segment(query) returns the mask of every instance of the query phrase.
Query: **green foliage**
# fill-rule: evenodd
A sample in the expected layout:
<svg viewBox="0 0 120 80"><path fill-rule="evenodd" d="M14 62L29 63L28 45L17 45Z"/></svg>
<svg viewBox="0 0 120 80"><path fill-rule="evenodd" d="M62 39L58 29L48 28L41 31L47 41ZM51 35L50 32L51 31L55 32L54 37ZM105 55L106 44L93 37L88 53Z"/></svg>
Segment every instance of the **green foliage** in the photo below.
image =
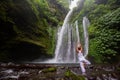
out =
<svg viewBox="0 0 120 80"><path fill-rule="evenodd" d="M69 78L69 79L76 80L85 80L85 77L84 76L80 76L79 74L79 76L74 74L69 70L68 70L65 72L65 76Z"/></svg>
<svg viewBox="0 0 120 80"><path fill-rule="evenodd" d="M91 0L86 0L82 9L79 8L74 10L75 12L71 20L71 22L76 22L74 21L78 20L79 24L80 37L83 38L82 35L83 29L81 28L82 26L82 20L84 16L88 17L89 21L90 21L89 34L89 56L93 62L98 63L106 63L106 62L110 63L114 62L118 62L120 57L119 51L120 45L119 46L120 40L120 31L119 33L120 27L119 29L120 21L120 11L118 3L119 5L119 0L106 0L108 1L100 0L95 0L89 1ZM85 40L81 39L82 42Z"/></svg>
<svg viewBox="0 0 120 80"><path fill-rule="evenodd" d="M68 0L57 0L58 2L64 6L64 7L69 8L69 4Z"/></svg>
<svg viewBox="0 0 120 80"><path fill-rule="evenodd" d="M101 4L102 5L97 5L93 6L95 7L88 15L90 20L94 22L100 17L109 12L110 12L110 10L109 5L105 5ZM95 20L92 20L93 19Z"/></svg>
<svg viewBox="0 0 120 80"><path fill-rule="evenodd" d="M56 70L56 68L54 67L49 67L51 68L44 69L41 71L45 73L50 72L55 72Z"/></svg>
<svg viewBox="0 0 120 80"><path fill-rule="evenodd" d="M55 39L56 28L54 28L58 26L59 22L61 22L62 18L65 14L63 14L61 13L63 8L59 8L57 3L48 3L49 0L4 0L0 1L0 37L3 37L1 38L0 39L1 43L2 43L0 47L0 61L14 61L27 59L25 60L30 60L42 57L50 57L48 56L53 55L55 46ZM53 7L56 6L58 7ZM23 58L24 55L24 59ZM32 47L34 48L31 48ZM27 55L29 56L26 56ZM34 58L31 58L32 57Z"/></svg>
<svg viewBox="0 0 120 80"><path fill-rule="evenodd" d="M119 46L120 38L120 31L119 33L120 27L119 29L120 21L120 10L119 8L113 12L111 12L105 15L100 18L99 19L95 25L94 27L91 26L91 28L97 27L96 28L96 30L95 34L91 34L89 35L94 35L94 36L90 41L90 52L92 56L93 54L96 58L98 56L95 56L95 53L97 53L97 55L101 55L102 56L101 61L107 62L111 63L109 62L116 62L118 61L117 57L120 56L119 53L120 44ZM96 50L94 53L93 50ZM98 42L99 44L96 43Z"/></svg>
<svg viewBox="0 0 120 80"><path fill-rule="evenodd" d="M90 46L89 51L90 54L89 55L93 58L93 62L96 63L102 63L103 57L99 54L98 53L99 49L98 51L98 47L100 43L98 39L90 39L90 41L89 48Z"/></svg>
<svg viewBox="0 0 120 80"><path fill-rule="evenodd" d="M49 35L47 36L49 36L48 39L52 41L50 42L48 48L49 46L48 53L52 55L53 55L55 47L55 41L56 39L55 38L56 34L54 33L57 33L57 29L55 28L50 27L48 28L47 29Z"/></svg>

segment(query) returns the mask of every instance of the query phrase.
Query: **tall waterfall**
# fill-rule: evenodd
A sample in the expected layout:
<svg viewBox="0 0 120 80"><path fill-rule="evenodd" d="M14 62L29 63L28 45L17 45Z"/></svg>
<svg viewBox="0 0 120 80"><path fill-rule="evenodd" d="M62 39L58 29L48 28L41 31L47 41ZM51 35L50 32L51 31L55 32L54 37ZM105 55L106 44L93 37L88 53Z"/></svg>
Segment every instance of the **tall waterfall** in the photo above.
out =
<svg viewBox="0 0 120 80"><path fill-rule="evenodd" d="M88 30L87 30L90 23L89 22L88 18L87 17L83 17L83 26L84 38L84 56L86 57L88 54L88 48L89 47L88 44L89 46L88 42L89 44L88 40L89 42L88 37Z"/></svg>
<svg viewBox="0 0 120 80"><path fill-rule="evenodd" d="M75 45L74 47L75 43L74 38L73 37L75 36L72 37L73 34L72 34L74 30L71 28L73 28L71 24L69 24L69 21L73 12L73 8L78 6L77 5L78 0L75 0L71 2L70 6L70 10L65 18L63 25L59 34L56 47L55 52L55 58L56 62L75 62L76 61L75 58L76 60L75 56L76 58L75 53Z"/></svg>
<svg viewBox="0 0 120 80"><path fill-rule="evenodd" d="M49 60L45 61L45 63L75 63L77 62L76 49L76 43L79 42L80 42L79 30L78 25L78 21L75 22L75 24L70 24L69 21L71 17L74 10L74 7L77 7L77 3L80 3L82 6L82 3L85 1L83 0L71 0L70 5L70 10L66 16L64 20L64 22L62 26L63 27L59 27L57 35L57 42L55 51L54 55L55 54L54 58ZM88 52L88 35L86 27L88 26L88 21L86 17L84 17L83 20L84 36L85 46L84 50L85 48L85 56L87 56ZM38 61L37 59L36 61ZM78 2L79 1L81 2Z"/></svg>
<svg viewBox="0 0 120 80"><path fill-rule="evenodd" d="M55 60L58 61L58 60L61 61L62 59L62 55L58 54L61 53L63 53L61 47L62 44L63 46L62 42L63 44L63 37L65 36L65 32L66 33L68 28L67 28L69 25L69 23L68 23L71 15L73 11L73 9L71 9L67 15L65 19L62 27L60 32L59 33L59 34L56 47L55 54ZM60 58L60 56L61 56L61 57Z"/></svg>

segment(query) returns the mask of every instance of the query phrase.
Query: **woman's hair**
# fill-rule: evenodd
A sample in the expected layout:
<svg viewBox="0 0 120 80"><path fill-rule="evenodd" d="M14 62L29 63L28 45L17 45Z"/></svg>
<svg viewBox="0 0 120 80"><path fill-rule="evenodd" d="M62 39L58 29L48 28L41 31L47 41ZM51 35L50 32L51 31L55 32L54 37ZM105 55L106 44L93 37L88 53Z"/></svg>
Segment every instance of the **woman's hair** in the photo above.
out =
<svg viewBox="0 0 120 80"><path fill-rule="evenodd" d="M76 49L77 54L79 51L82 51L82 47L80 43L78 43Z"/></svg>
<svg viewBox="0 0 120 80"><path fill-rule="evenodd" d="M81 50L81 47L78 47L78 50Z"/></svg>

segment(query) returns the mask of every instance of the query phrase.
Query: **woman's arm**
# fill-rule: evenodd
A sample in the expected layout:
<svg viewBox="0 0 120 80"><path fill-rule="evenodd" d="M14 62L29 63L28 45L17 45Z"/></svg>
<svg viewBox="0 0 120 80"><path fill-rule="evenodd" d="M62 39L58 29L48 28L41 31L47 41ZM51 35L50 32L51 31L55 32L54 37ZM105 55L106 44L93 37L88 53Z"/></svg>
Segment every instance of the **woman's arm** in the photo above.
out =
<svg viewBox="0 0 120 80"><path fill-rule="evenodd" d="M82 45L80 51L83 52L83 50Z"/></svg>
<svg viewBox="0 0 120 80"><path fill-rule="evenodd" d="M79 50L78 47L76 47L76 51L78 54Z"/></svg>

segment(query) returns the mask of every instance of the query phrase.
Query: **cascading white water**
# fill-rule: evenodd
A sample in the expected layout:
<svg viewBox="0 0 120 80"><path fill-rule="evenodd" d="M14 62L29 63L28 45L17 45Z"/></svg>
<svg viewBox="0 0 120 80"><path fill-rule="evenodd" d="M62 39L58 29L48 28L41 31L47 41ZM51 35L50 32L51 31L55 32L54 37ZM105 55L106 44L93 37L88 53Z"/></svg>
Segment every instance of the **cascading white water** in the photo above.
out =
<svg viewBox="0 0 120 80"><path fill-rule="evenodd" d="M72 44L71 39L71 26L69 24L67 28L68 28L68 45L67 52L66 56L68 57L66 57L67 59L65 60L70 60L71 48L71 42ZM67 62L68 62L69 61L67 61Z"/></svg>
<svg viewBox="0 0 120 80"><path fill-rule="evenodd" d="M71 0L70 3L69 8L72 9L76 7L77 7L77 2L80 0Z"/></svg>
<svg viewBox="0 0 120 80"><path fill-rule="evenodd" d="M60 56L62 55L59 55L61 46L63 41L62 38L63 40L63 34L65 34L65 32L67 28L67 27L69 24L68 23L70 19L71 14L72 16L73 9L71 9L67 15L64 21L63 25L59 34L56 47L55 54L55 59L57 63L59 59L60 62L62 58Z"/></svg>
<svg viewBox="0 0 120 80"><path fill-rule="evenodd" d="M69 21L73 12L73 8L78 6L77 5L78 0L73 0L70 5L70 7L69 5L70 10L67 15L64 21L63 25L59 34L56 47L55 52L55 58L56 62L69 62L73 61L71 62L76 61L72 59L74 59L74 54L70 54L75 50L72 50L73 47L72 46L73 42L71 42L72 38L71 40L71 32L72 32L70 27L71 27L69 23ZM69 32L66 32L67 31Z"/></svg>
<svg viewBox="0 0 120 80"><path fill-rule="evenodd" d="M89 44L88 39L88 30L87 30L90 23L89 22L88 18L87 17L83 17L83 26L84 38L84 56L86 57L88 54L88 49L89 45L88 42Z"/></svg>
<svg viewBox="0 0 120 80"><path fill-rule="evenodd" d="M80 39L78 26L78 21L75 22L76 26L76 30L77 38L77 42L80 42Z"/></svg>
<svg viewBox="0 0 120 80"><path fill-rule="evenodd" d="M70 24L69 21L73 12L75 6L76 8L77 6L77 2L80 1L79 4L80 2L82 6L82 3L85 1L83 0L71 0L70 10L66 16L64 21L63 26L58 29L57 38L57 42L55 52L55 57L52 59L46 61L43 63L73 63L77 62L76 49L75 51L76 47L76 43L79 42L80 42L79 32L78 25L78 21L75 22L75 26L74 24ZM35 60L34 62L38 61L39 60Z"/></svg>

